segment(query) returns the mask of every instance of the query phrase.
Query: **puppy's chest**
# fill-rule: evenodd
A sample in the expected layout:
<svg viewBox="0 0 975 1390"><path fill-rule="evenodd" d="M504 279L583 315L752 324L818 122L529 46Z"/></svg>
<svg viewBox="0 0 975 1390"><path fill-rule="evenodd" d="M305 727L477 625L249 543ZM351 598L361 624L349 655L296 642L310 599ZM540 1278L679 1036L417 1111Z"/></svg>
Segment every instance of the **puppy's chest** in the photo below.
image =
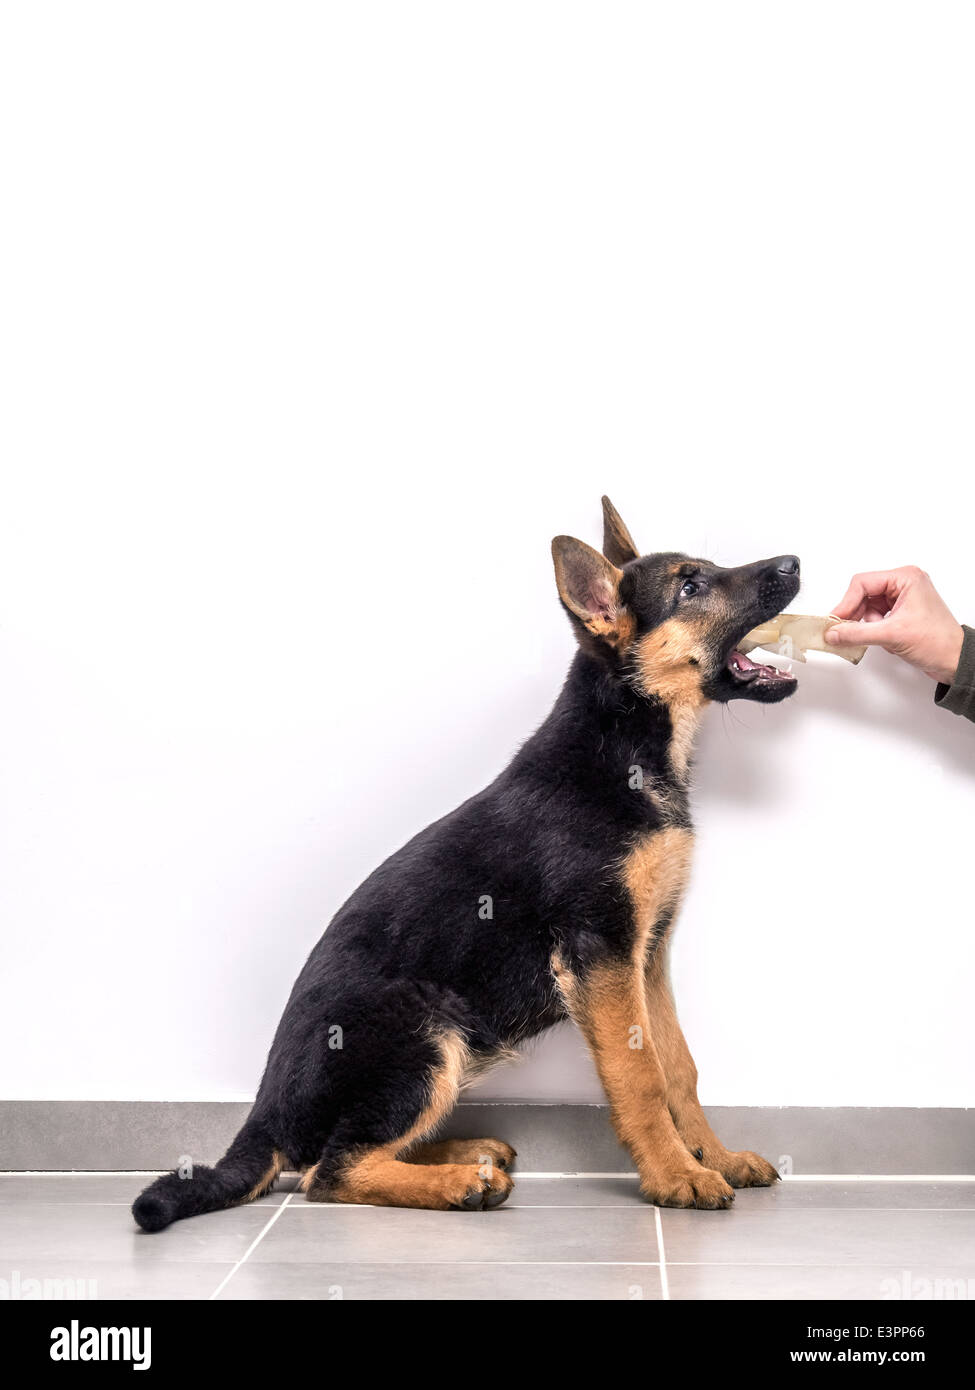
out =
<svg viewBox="0 0 975 1390"><path fill-rule="evenodd" d="M624 861L622 879L630 904L634 934L634 955L645 954L652 947L660 944L668 932L681 902L689 878L693 845L693 831L683 827L668 827L654 832L637 842Z"/></svg>

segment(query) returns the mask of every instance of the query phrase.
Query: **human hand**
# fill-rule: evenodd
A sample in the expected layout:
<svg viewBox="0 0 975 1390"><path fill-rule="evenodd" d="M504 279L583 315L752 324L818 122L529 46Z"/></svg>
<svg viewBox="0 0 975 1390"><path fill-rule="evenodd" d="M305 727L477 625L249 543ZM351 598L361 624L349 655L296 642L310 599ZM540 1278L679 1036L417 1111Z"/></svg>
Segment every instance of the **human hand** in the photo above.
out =
<svg viewBox="0 0 975 1390"><path fill-rule="evenodd" d="M917 567L909 566L887 571L858 574L854 576L846 593L831 615L843 621L826 631L826 641L834 645L877 645L924 671L931 679L951 685L957 670L965 633L949 610L927 574Z"/></svg>

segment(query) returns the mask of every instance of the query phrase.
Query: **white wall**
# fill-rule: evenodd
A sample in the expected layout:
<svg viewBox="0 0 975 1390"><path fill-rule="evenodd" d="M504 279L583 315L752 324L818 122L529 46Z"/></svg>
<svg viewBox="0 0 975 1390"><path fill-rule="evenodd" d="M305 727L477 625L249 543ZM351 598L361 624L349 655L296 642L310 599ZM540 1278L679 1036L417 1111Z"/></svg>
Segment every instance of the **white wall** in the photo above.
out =
<svg viewBox="0 0 975 1390"><path fill-rule="evenodd" d="M972 563L975 278L970 7L886 4L549 5L40 5L4 11L0 49L4 267L0 584L3 1096L233 1099L251 1096L288 987L321 928L364 874L413 832L488 781L550 707L572 651L547 552L555 532L598 540L598 495L608 490L644 549L680 547L730 564L795 550L805 566L800 611L829 611L854 569L912 562L926 566L958 613L975 623ZM826 657L810 664L789 704L710 710L699 749L697 871L675 950L678 995L709 1103L970 1105L973 1044L971 864L975 729L933 707L927 680L873 652L858 670ZM486 1081L489 1094L560 1099L599 1094L579 1044L556 1034L525 1064Z"/></svg>

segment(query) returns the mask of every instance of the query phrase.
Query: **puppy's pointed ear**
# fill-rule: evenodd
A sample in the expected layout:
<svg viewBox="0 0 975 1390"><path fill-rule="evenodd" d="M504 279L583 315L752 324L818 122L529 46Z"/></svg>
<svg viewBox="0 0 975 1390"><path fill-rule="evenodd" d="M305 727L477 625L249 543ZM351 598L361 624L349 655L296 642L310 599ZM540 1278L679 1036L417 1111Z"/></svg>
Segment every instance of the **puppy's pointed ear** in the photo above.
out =
<svg viewBox="0 0 975 1390"><path fill-rule="evenodd" d="M620 646L632 634L633 619L619 600L619 588L622 572L602 555L583 542L568 536L558 536L551 543L559 596L570 614L586 633L612 646Z"/></svg>
<svg viewBox="0 0 975 1390"><path fill-rule="evenodd" d="M639 557L639 553L626 526L608 497L604 495L602 499L604 527L603 553L614 565L621 566Z"/></svg>

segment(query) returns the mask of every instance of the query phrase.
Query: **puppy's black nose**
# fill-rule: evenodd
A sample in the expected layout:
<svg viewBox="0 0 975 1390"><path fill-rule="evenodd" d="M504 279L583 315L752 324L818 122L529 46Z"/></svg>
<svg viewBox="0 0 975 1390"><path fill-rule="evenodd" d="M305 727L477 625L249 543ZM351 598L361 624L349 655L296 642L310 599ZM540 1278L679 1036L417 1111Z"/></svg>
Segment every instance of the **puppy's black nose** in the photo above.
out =
<svg viewBox="0 0 975 1390"><path fill-rule="evenodd" d="M777 569L779 573L785 576L793 576L798 574L800 569L800 563L798 557L792 555L780 556L777 562Z"/></svg>

